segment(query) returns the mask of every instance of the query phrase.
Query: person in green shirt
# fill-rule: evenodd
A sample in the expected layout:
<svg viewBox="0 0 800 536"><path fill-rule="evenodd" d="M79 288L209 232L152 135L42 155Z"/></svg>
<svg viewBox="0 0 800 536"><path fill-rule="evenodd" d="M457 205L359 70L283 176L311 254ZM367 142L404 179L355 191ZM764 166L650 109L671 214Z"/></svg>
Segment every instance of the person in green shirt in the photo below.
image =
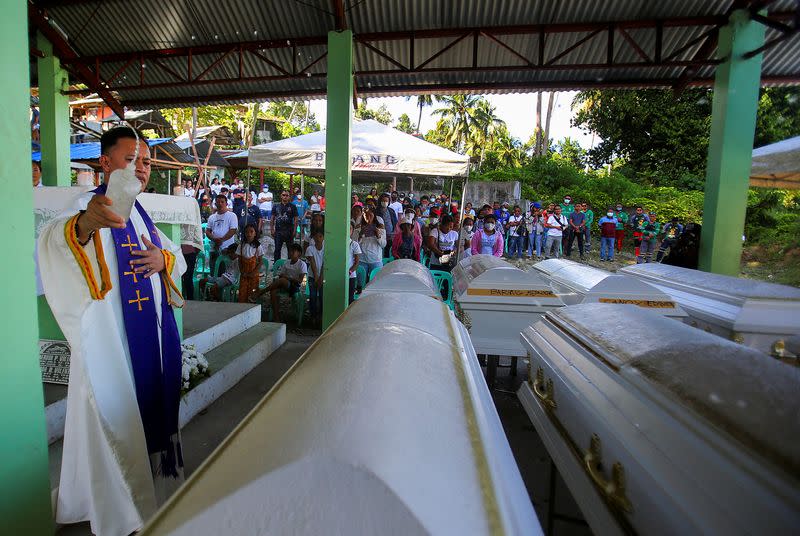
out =
<svg viewBox="0 0 800 536"><path fill-rule="evenodd" d="M571 214L575 211L576 207L572 203L572 199L570 195L565 195L562 204L560 204L562 210L562 214L569 222ZM563 231L562 242L562 251L567 251L567 244L572 240L573 230L571 226L569 226Z"/></svg>
<svg viewBox="0 0 800 536"><path fill-rule="evenodd" d="M594 220L594 215L593 211L589 207L589 203L585 201L581 205L581 209L585 214L586 226L584 231L585 233L585 251L588 253L591 249L591 233L590 229L592 224Z"/></svg>
<svg viewBox="0 0 800 536"><path fill-rule="evenodd" d="M642 233L642 238L637 259L637 264L644 263L650 263L657 244L657 238L660 233L661 227L654 212L650 212L649 217L644 225Z"/></svg>
<svg viewBox="0 0 800 536"><path fill-rule="evenodd" d="M621 253L622 249L623 241L625 234L625 228L629 220L627 212L623 211L623 208L621 204L616 204L615 216L617 223L615 237L615 244L617 253Z"/></svg>

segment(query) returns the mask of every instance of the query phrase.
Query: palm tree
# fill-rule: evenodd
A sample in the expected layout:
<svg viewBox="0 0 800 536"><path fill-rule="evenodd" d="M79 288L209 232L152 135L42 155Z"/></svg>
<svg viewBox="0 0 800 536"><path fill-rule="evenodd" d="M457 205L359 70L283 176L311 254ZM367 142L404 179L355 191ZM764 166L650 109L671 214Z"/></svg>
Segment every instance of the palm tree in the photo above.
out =
<svg viewBox="0 0 800 536"><path fill-rule="evenodd" d="M447 142L452 144L458 152L463 152L466 148L471 137L475 108L482 97L471 95L456 95L452 96L443 96L436 99L446 107L435 109L432 114L439 115L446 125L447 131Z"/></svg>
<svg viewBox="0 0 800 536"><path fill-rule="evenodd" d="M496 108L489 103L485 98L481 98L474 110L469 152L474 157L476 152L480 151L479 169L484 159L486 149L494 143L501 131L505 130L506 123L496 115Z"/></svg>
<svg viewBox="0 0 800 536"><path fill-rule="evenodd" d="M424 107L432 105L434 97L431 95L419 95L416 97L417 101L417 107L419 108L419 112L418 121L416 125L416 129L418 133L421 133L421 118ZM405 100L410 100L415 97L409 96Z"/></svg>
<svg viewBox="0 0 800 536"><path fill-rule="evenodd" d="M496 141L496 148L499 159L503 165L510 167L517 167L521 165L523 156L523 152L518 141L509 136L504 136Z"/></svg>

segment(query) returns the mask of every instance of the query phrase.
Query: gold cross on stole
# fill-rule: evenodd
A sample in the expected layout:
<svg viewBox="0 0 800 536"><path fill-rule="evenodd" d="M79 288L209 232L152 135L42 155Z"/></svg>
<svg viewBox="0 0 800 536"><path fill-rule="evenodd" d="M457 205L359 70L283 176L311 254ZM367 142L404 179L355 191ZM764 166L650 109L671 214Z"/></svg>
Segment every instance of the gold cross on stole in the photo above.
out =
<svg viewBox="0 0 800 536"><path fill-rule="evenodd" d="M135 247L139 247L139 243L132 243L131 239L129 234L125 235L127 236L128 243L122 244L119 245L122 247L127 247L129 248L129 252L132 253L132 249Z"/></svg>
<svg viewBox="0 0 800 536"><path fill-rule="evenodd" d="M142 311L142 307L141 303L144 301L149 301L150 297L146 297L142 298L140 295L140 290L136 289L136 294L137 298L132 300L128 300L129 304L131 304L136 303L138 307L138 311Z"/></svg>
<svg viewBox="0 0 800 536"><path fill-rule="evenodd" d="M123 275L132 275L134 284L138 283L137 276L136 272L132 271L127 271L129 272L123 272Z"/></svg>

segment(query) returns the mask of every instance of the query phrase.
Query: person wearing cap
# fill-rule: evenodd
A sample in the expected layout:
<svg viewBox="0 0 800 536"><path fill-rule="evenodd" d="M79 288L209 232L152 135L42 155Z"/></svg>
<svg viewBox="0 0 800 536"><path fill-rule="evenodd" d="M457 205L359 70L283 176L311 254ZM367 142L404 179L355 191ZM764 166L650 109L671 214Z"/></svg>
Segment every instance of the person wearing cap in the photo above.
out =
<svg viewBox="0 0 800 536"><path fill-rule="evenodd" d="M656 261L660 263L665 254L667 249L671 249L672 247L683 232L683 227L679 222L678 217L673 217L663 228L664 237L663 238L657 254Z"/></svg>
<svg viewBox="0 0 800 536"><path fill-rule="evenodd" d="M399 231L394 234L392 245L392 254L395 259L411 259L419 262L422 239L418 224L415 220L415 213L413 208L407 208L398 223Z"/></svg>
<svg viewBox="0 0 800 536"><path fill-rule="evenodd" d="M657 244L657 238L660 232L660 224L655 213L651 211L648 216L648 220L644 228L638 255L637 256L637 264L644 263L650 263Z"/></svg>

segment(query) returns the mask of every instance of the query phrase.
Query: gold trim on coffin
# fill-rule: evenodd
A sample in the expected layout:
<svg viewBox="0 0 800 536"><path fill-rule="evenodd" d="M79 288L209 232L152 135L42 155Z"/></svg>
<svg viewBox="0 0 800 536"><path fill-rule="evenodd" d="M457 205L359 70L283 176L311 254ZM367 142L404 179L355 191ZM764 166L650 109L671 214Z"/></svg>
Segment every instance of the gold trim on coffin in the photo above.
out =
<svg viewBox="0 0 800 536"><path fill-rule="evenodd" d="M631 304L645 308L668 308L673 309L676 307L675 302L671 301L649 300L642 300L618 298L599 298L599 303L624 304Z"/></svg>
<svg viewBox="0 0 800 536"><path fill-rule="evenodd" d="M603 463L601 449L601 440L597 434L592 434L588 451L584 452L574 441L556 415L557 404L555 400L554 385L552 379L545 379L543 367L537 367L535 378L531 373L532 369L532 361L529 354L528 372L529 376L528 383L545 413L562 438L581 465L601 498L606 504L622 530L626 534L633 535L638 534L625 515L633 512L633 506L626 493L626 483L624 466L619 462L615 462L612 466L610 479L606 479L603 473Z"/></svg>
<svg viewBox="0 0 800 536"><path fill-rule="evenodd" d="M556 294L550 291L544 290L509 289L500 289L478 288L469 288L466 295L483 296L506 297L515 297L525 298L529 297L548 298L557 298Z"/></svg>

